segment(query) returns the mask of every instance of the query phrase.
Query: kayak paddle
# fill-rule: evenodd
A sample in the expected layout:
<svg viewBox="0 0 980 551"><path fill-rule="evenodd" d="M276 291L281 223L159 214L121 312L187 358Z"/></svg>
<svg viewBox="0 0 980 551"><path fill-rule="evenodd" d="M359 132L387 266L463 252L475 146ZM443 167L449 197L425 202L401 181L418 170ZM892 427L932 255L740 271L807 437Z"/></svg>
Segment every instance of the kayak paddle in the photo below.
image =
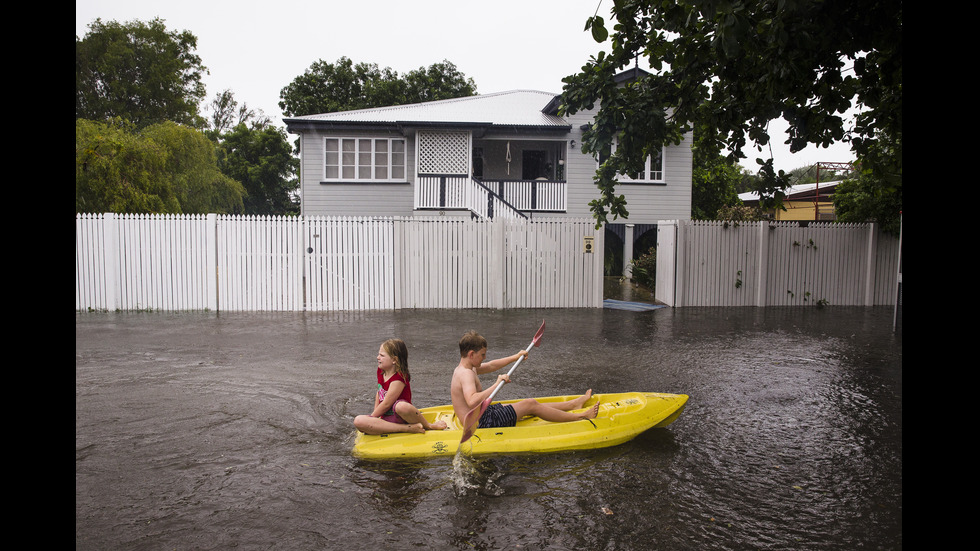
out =
<svg viewBox="0 0 980 551"><path fill-rule="evenodd" d="M488 398L487 398L479 405L470 410L463 418L463 423L464 429L461 438L460 445L472 437L478 425L480 418L490 404L497 393L503 386L503 384L497 386ZM525 350L529 352L532 347L539 346L545 327L545 322L543 321L541 326L535 334L530 344ZM526 356L521 356L508 372L508 377L512 374L521 363Z"/></svg>

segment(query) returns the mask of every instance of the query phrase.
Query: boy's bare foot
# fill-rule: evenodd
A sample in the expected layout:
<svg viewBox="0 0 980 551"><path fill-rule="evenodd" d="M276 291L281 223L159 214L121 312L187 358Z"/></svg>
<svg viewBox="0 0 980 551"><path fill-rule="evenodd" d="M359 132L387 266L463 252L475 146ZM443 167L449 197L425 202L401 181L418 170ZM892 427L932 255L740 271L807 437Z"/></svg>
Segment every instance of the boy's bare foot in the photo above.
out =
<svg viewBox="0 0 980 551"><path fill-rule="evenodd" d="M599 406L598 402L583 413L583 419L593 419L597 417Z"/></svg>
<svg viewBox="0 0 980 551"><path fill-rule="evenodd" d="M576 399L572 400L574 407L571 409L576 409L580 408L591 398L592 394L592 389L589 389L585 394Z"/></svg>

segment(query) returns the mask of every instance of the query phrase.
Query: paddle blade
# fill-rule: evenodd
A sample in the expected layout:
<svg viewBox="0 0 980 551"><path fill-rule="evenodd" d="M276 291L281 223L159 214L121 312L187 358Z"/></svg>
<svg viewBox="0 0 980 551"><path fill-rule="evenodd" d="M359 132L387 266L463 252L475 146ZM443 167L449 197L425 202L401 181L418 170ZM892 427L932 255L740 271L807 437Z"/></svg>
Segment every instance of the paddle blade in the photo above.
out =
<svg viewBox="0 0 980 551"><path fill-rule="evenodd" d="M475 432L475 426L470 425L466 427L463 432L461 437L460 444L461 445L467 441L472 437Z"/></svg>
<svg viewBox="0 0 980 551"><path fill-rule="evenodd" d="M545 321L543 320L540 327L534 336L532 342L532 346L536 347L540 346L540 342L542 338L545 327Z"/></svg>

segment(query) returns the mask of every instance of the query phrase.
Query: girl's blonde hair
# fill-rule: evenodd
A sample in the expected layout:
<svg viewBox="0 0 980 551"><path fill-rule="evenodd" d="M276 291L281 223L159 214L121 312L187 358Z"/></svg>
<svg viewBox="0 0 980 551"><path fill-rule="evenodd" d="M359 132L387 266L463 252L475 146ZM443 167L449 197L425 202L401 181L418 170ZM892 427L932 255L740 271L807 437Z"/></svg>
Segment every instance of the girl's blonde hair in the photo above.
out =
<svg viewBox="0 0 980 551"><path fill-rule="evenodd" d="M400 339L393 339L386 340L382 345L386 353L391 357L397 372L400 373L407 383L410 382L410 376L408 362L408 351L406 343Z"/></svg>

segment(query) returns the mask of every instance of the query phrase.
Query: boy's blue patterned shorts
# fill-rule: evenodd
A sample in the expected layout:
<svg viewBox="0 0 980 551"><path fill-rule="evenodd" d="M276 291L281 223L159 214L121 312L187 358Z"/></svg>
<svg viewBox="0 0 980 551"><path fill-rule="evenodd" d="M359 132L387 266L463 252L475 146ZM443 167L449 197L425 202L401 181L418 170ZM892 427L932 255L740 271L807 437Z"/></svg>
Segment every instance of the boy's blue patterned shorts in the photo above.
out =
<svg viewBox="0 0 980 551"><path fill-rule="evenodd" d="M486 410L481 417L479 423L478 428L487 428L512 427L516 425L517 419L516 412L513 406L508 404L504 405L496 403L488 406Z"/></svg>

